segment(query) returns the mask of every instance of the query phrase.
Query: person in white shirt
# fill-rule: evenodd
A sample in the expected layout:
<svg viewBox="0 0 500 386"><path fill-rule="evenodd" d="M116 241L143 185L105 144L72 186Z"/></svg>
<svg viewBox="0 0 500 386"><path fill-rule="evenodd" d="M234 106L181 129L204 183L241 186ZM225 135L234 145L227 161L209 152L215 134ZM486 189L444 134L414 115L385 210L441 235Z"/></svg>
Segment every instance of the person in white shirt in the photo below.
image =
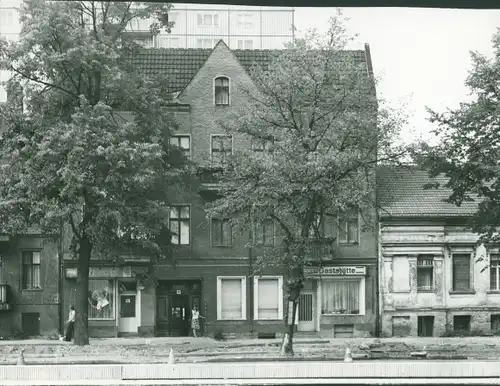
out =
<svg viewBox="0 0 500 386"><path fill-rule="evenodd" d="M74 326L76 314L75 309L73 305L71 305L70 308L69 317L68 317L66 333L64 341L71 341L73 337L74 333Z"/></svg>
<svg viewBox="0 0 500 386"><path fill-rule="evenodd" d="M200 315L199 311L197 306L194 306L192 310L192 314L191 327L193 332L193 336L196 337L197 337L197 332L201 331L200 330L200 322L199 318L204 318L204 317Z"/></svg>

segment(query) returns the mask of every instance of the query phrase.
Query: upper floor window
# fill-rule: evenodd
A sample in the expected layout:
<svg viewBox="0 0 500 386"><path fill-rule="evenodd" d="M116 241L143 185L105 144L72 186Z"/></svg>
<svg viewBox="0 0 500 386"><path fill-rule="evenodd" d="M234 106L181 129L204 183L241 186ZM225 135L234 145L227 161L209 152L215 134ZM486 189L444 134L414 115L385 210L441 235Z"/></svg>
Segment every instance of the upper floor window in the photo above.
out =
<svg viewBox="0 0 500 386"><path fill-rule="evenodd" d="M453 271L452 278L453 291L471 291L471 253L467 254L453 254L453 261L452 265Z"/></svg>
<svg viewBox="0 0 500 386"><path fill-rule="evenodd" d="M218 27L219 25L219 15L217 14L198 14L197 17L197 24L198 26L209 27Z"/></svg>
<svg viewBox="0 0 500 386"><path fill-rule="evenodd" d="M217 77L214 81L214 87L215 105L229 105L229 78L221 76L222 77Z"/></svg>
<svg viewBox="0 0 500 386"><path fill-rule="evenodd" d="M250 13L240 13L242 14L238 14L237 23L239 27L242 27L246 29L252 28L254 23L254 15Z"/></svg>
<svg viewBox="0 0 500 386"><path fill-rule="evenodd" d="M189 156L191 151L190 144L190 136L188 135L175 135L170 138L170 144L174 146L177 146L187 157Z"/></svg>
<svg viewBox="0 0 500 386"><path fill-rule="evenodd" d="M170 210L169 222L170 230L172 234L171 242L175 245L186 245L190 244L190 207L187 205L183 206L172 206Z"/></svg>
<svg viewBox="0 0 500 386"><path fill-rule="evenodd" d="M232 246L232 231L231 220L227 218L211 218L211 246Z"/></svg>
<svg viewBox="0 0 500 386"><path fill-rule="evenodd" d="M201 38L197 39L197 48L211 49L215 47L219 40L218 39L204 38Z"/></svg>
<svg viewBox="0 0 500 386"><path fill-rule="evenodd" d="M253 152L266 152L270 150L271 146L272 144L273 146L273 141L259 138L252 138L251 141L251 148Z"/></svg>
<svg viewBox="0 0 500 386"><path fill-rule="evenodd" d="M253 48L253 40L238 40L237 46L238 44L238 49L247 49L252 50Z"/></svg>
<svg viewBox="0 0 500 386"><path fill-rule="evenodd" d="M41 253L38 251L22 251L22 289L41 289L41 274L40 270L41 264Z"/></svg>
<svg viewBox="0 0 500 386"><path fill-rule="evenodd" d="M219 135L215 134L211 136L211 158L213 162L219 163L223 163L227 157L232 154L233 146L233 141L231 135Z"/></svg>
<svg viewBox="0 0 500 386"><path fill-rule="evenodd" d="M275 244L275 236L276 231L275 226L275 222L271 219L265 219L259 224L255 224L254 229L254 242L259 245L270 246Z"/></svg>
<svg viewBox="0 0 500 386"><path fill-rule="evenodd" d="M490 254L490 289L493 290L499 291L500 289L500 254Z"/></svg>
<svg viewBox="0 0 500 386"><path fill-rule="evenodd" d="M426 291L433 291L434 263L434 259L432 255L428 256L424 255L419 255L417 258L417 291L425 292Z"/></svg>
<svg viewBox="0 0 500 386"><path fill-rule="evenodd" d="M359 243L359 214L357 210L351 210L346 216L346 217L339 222L339 243L344 244L355 244Z"/></svg>

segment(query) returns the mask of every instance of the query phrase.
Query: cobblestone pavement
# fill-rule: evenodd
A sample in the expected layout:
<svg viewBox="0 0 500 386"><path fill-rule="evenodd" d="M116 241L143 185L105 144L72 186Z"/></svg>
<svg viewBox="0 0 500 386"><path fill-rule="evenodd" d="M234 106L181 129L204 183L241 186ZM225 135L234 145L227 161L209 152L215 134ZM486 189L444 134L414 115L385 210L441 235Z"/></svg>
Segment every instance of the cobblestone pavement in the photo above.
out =
<svg viewBox="0 0 500 386"><path fill-rule="evenodd" d="M167 361L171 348L177 362L195 362L270 359L279 357L280 339L262 340L241 340L217 341L210 338L112 338L108 339L92 339L89 346L77 346L71 343L51 340L0 341L0 364L14 364L23 348L25 360L28 364L61 363L163 363ZM295 358L322 359L339 360L343 359L347 345L351 349L354 359L404 359L422 357L429 359L481 359L498 360L500 356L500 337L467 337L465 338L393 338L379 339L367 338L341 339L301 338L294 341Z"/></svg>

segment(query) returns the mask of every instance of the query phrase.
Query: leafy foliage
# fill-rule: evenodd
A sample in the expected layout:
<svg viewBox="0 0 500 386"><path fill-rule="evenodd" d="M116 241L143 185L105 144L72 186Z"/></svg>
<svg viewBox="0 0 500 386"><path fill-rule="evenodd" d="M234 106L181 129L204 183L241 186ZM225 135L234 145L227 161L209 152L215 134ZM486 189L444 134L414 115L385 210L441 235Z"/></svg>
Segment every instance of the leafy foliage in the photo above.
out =
<svg viewBox="0 0 500 386"><path fill-rule="evenodd" d="M269 67L255 66L251 73L256 87L245 89L248 101L235 109L219 123L227 132L245 141L246 147L238 148L224 164L221 176L221 197L210 205L209 215L230 216L236 229L246 231L260 227L270 219L276 224L281 242L273 247L260 248L255 236L250 243L259 250L257 269L263 265L286 265L290 270L288 285L292 288L301 287L304 281L304 267L310 263L310 256L321 257L317 246L326 247L331 259L336 243L336 232L325 233L323 227L329 222L343 221L354 211L359 209L367 225L373 219L375 204L375 167L377 163L397 160L407 149L393 144L394 136L399 128L397 119L388 111L379 114L373 76L368 71L363 52L345 50L348 39L340 15L331 19L329 33L323 37L313 30L307 36L275 55Z"/></svg>
<svg viewBox="0 0 500 386"><path fill-rule="evenodd" d="M73 236L72 247L79 261L80 302L77 306L77 334L80 344L89 343L86 334L87 319L88 265L92 251L110 257L128 252L138 254L146 253L155 258L171 257L170 232L167 225L169 193L174 185L189 182L190 165L178 150L170 145L169 139L174 123L169 112L171 97L160 80L147 78L128 60L140 47L130 29L131 21L152 17L158 20L151 25L151 34L158 33L159 29L173 27L167 22L168 4L145 4L141 6L123 2L48 2L40 0L26 0L21 11L22 30L20 42L2 46L2 66L13 73L9 85L11 93L7 104L0 107L0 113L5 125L0 141L0 157L3 161L0 170L0 230L12 233L24 232L28 227L38 227L44 232L59 232L61 224L70 224Z"/></svg>
<svg viewBox="0 0 500 386"><path fill-rule="evenodd" d="M500 78L500 33L494 35L493 44L495 53L493 58L489 59L478 53L471 53L473 65L466 82L471 92L472 101L461 103L459 108L442 113L429 110L431 122L437 123L438 127L434 132L440 139L439 145L433 146L423 144L419 153L415 154L416 161L433 176L442 174L449 179L445 186L453 190L448 201L458 206L467 201L474 201L478 203L478 210L469 223L471 230L481 235L479 242L491 243L500 241L500 236L497 229L500 224L500 149L500 122L498 113L500 106L500 92L498 86ZM440 187L435 184L430 188Z"/></svg>

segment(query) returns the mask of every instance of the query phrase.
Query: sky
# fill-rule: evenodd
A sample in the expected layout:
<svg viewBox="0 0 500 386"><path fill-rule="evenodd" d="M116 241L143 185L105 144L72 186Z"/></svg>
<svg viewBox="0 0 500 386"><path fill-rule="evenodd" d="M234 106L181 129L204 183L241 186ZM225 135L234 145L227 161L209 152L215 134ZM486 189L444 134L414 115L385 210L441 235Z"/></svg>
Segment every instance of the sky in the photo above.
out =
<svg viewBox="0 0 500 386"><path fill-rule="evenodd" d="M341 8L343 15L348 18L347 27L350 33L358 35L352 48L362 49L365 43L369 43L375 76L380 80L377 88L378 96L388 101L390 106L397 108L404 108L408 115L408 123L403 129L402 135L404 140L409 141L420 138L434 143L436 137L430 132L435 126L428 121L426 106L443 113L448 108L456 108L462 102L469 98L468 89L464 84L471 66L470 51L477 51L489 57L493 56L492 38L500 24L500 10L475 10L408 8ZM315 27L321 32L326 32L329 17L335 14L336 8L295 8L295 24L299 35L308 28Z"/></svg>

